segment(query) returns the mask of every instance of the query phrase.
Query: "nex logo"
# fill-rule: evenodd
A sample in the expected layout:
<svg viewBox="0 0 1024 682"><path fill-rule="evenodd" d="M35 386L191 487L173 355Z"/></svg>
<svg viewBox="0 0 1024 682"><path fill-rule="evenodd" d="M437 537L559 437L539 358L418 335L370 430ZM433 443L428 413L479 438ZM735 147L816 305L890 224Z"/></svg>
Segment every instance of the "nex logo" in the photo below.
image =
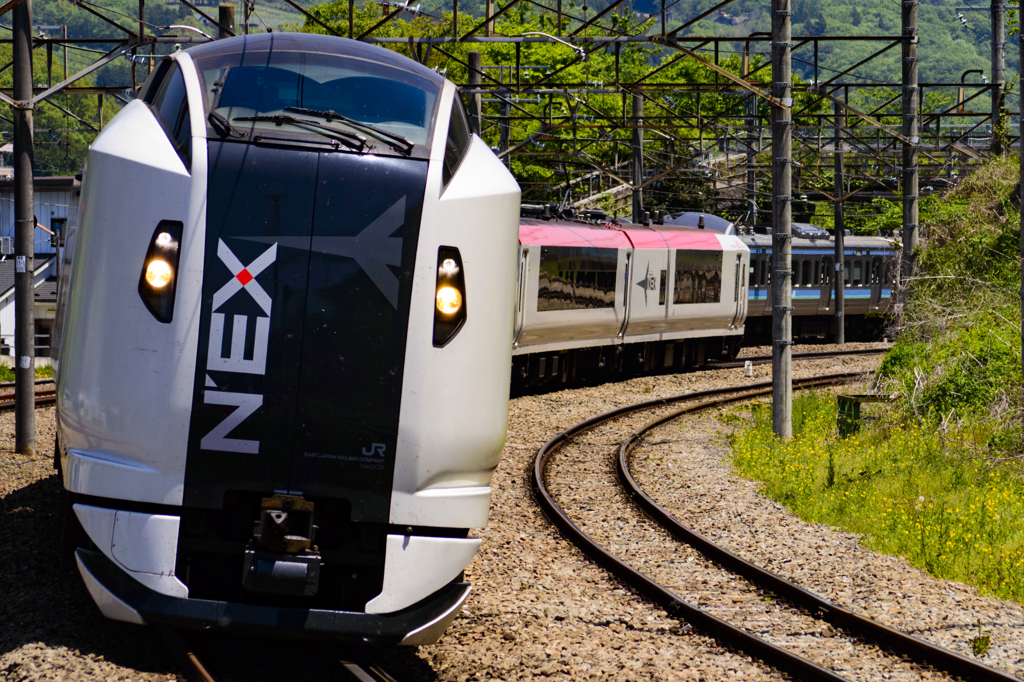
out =
<svg viewBox="0 0 1024 682"><path fill-rule="evenodd" d="M273 301L255 278L270 265L276 261L277 247L275 243L246 267L242 263L222 240L218 240L218 257L234 276L213 295L212 311L208 349L207 370L260 375L265 374L269 337L269 324ZM259 408L263 401L263 395L205 390L204 404L236 406L235 410L201 439L200 449L258 454L260 441L227 438L228 434ZM215 312L243 288L267 315L255 317L255 340L252 359L245 359L244 352L249 316L234 314L233 318L230 351L226 357L223 353L225 314ZM217 387L208 374L206 378L206 389Z"/></svg>

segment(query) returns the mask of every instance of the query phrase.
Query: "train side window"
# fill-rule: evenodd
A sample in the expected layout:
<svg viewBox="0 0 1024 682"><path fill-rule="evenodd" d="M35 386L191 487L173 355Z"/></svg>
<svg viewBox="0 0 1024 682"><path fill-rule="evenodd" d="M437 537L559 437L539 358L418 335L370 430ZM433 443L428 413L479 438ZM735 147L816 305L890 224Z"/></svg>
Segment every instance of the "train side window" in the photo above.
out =
<svg viewBox="0 0 1024 682"><path fill-rule="evenodd" d="M191 167L191 127L188 104L183 75L176 62L171 61L167 71L162 79L147 95L147 101L187 169Z"/></svg>
<svg viewBox="0 0 1024 682"><path fill-rule="evenodd" d="M852 270L851 266L851 262L849 259L845 259L843 267L843 278L844 286L849 287L851 282L851 274Z"/></svg>
<svg viewBox="0 0 1024 682"><path fill-rule="evenodd" d="M461 97L456 96L453 101L442 171L442 193L459 167L471 143L471 133L468 122L468 118Z"/></svg>
<svg viewBox="0 0 1024 682"><path fill-rule="evenodd" d="M752 287L756 286L757 280L757 276L756 269L757 263L755 260L749 267L749 275L748 286Z"/></svg>
<svg viewBox="0 0 1024 682"><path fill-rule="evenodd" d="M863 282L863 262L859 260L854 262L853 277L853 286L860 286Z"/></svg>
<svg viewBox="0 0 1024 682"><path fill-rule="evenodd" d="M801 280L803 286L811 286L815 284L811 277L811 260L803 260L802 266L803 274Z"/></svg>
<svg viewBox="0 0 1024 682"><path fill-rule="evenodd" d="M771 277L772 259L770 256L767 261L766 268L766 283L765 281L766 286L771 284Z"/></svg>
<svg viewBox="0 0 1024 682"><path fill-rule="evenodd" d="M666 301L667 287L667 270L660 270L660 275L659 305L665 305Z"/></svg>
<svg viewBox="0 0 1024 682"><path fill-rule="evenodd" d="M173 62L171 59L163 59L152 72L138 92L137 97L147 103L152 103L152 99L170 68Z"/></svg>

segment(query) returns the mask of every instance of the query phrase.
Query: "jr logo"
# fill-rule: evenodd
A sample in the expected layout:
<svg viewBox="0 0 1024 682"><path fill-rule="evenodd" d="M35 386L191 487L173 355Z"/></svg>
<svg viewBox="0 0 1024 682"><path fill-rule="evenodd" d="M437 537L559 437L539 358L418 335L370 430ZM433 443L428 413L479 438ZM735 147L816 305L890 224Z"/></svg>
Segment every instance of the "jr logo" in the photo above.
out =
<svg viewBox="0 0 1024 682"><path fill-rule="evenodd" d="M382 443L374 443L368 448L363 448L361 453L365 456L378 456L385 458L386 444Z"/></svg>
<svg viewBox="0 0 1024 682"><path fill-rule="evenodd" d="M214 371L264 375L267 356L272 299L254 278L276 261L277 247L276 242L248 266L244 266L224 242L218 239L218 257L234 276L213 295L208 354L207 369ZM229 433L262 406L263 395L208 390L216 385L207 374L203 403L232 406L237 408L201 439L200 449L255 454L259 452L260 441L226 438ZM223 356L223 338L225 327L225 314L216 312L236 294L244 289L267 315L255 317L255 340L252 360L244 359L245 336L249 325L249 316L233 315L231 341L229 355Z"/></svg>

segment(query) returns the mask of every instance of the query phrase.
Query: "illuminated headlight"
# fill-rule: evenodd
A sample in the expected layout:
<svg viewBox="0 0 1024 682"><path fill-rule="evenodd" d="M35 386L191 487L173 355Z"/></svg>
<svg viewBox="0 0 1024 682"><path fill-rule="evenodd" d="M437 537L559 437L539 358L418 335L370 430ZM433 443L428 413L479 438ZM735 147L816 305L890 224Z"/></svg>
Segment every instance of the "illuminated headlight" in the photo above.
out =
<svg viewBox="0 0 1024 682"><path fill-rule="evenodd" d="M158 321L168 323L172 321L177 279L177 275L183 226L182 222L172 221L161 221L154 232L142 264L142 270L138 287L139 293L146 306Z"/></svg>
<svg viewBox="0 0 1024 682"><path fill-rule="evenodd" d="M463 325L467 317L466 289L463 264L459 250L454 247L443 246L438 249L433 338L433 346L442 348L456 335Z"/></svg>
<svg viewBox="0 0 1024 682"><path fill-rule="evenodd" d="M462 295L458 290L451 286L443 286L438 289L436 297L436 306L438 311L444 315L452 315L457 313L462 307Z"/></svg>
<svg viewBox="0 0 1024 682"><path fill-rule="evenodd" d="M150 261L146 269L145 276L146 282L154 288L159 289L164 287L171 282L173 275L170 265L163 260L157 259Z"/></svg>

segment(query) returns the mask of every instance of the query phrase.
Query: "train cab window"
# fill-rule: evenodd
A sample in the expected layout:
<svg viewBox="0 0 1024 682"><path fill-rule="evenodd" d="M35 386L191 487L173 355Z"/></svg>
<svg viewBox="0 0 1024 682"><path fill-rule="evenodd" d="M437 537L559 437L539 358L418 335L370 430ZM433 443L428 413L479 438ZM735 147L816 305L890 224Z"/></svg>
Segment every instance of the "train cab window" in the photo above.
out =
<svg viewBox="0 0 1024 682"><path fill-rule="evenodd" d="M209 132L223 138L229 129L235 135L260 136L272 134L277 139L337 140L346 151L427 159L437 116L443 77L401 58L369 54L356 47L309 50L286 47L290 38L271 33L272 39L254 42L243 51L218 41L195 48L191 53L199 73L209 117L220 124L211 123ZM319 126L302 125L303 120L314 120ZM365 137L364 145L359 146L357 135Z"/></svg>
<svg viewBox="0 0 1024 682"><path fill-rule="evenodd" d="M468 118L461 97L456 96L453 101L449 128L446 142L442 173L442 193L459 167L471 143L471 133L468 122Z"/></svg>
<svg viewBox="0 0 1024 682"><path fill-rule="evenodd" d="M191 166L191 125L189 109L183 76L177 63L170 60L164 60L167 66L158 82L154 81L146 90L144 99L151 108L187 169Z"/></svg>

